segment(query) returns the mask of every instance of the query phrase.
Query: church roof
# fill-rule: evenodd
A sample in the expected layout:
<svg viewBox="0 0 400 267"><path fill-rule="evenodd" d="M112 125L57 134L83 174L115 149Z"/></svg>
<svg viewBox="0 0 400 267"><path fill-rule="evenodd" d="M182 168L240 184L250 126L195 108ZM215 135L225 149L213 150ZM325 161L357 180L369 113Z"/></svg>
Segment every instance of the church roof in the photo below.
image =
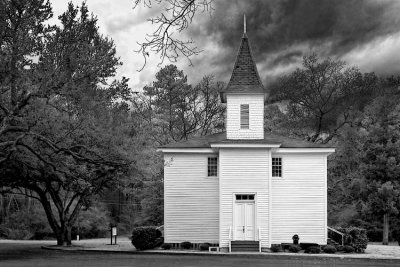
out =
<svg viewBox="0 0 400 267"><path fill-rule="evenodd" d="M220 133L210 135L192 138L188 140L172 143L159 147L162 148L210 148L212 144L216 143L221 144L259 144L280 145L280 148L328 148L332 146L322 144L314 143L292 138L282 136L267 132L264 133L264 139L254 139L246 140L242 139L238 140L226 139L226 132L222 132Z"/></svg>
<svg viewBox="0 0 400 267"><path fill-rule="evenodd" d="M244 32L241 43L236 59L233 71L229 82L225 89L221 93L221 100L224 104L226 101L226 93L231 93L260 94L264 94L265 90L258 73L256 65L253 58L251 49L247 35Z"/></svg>

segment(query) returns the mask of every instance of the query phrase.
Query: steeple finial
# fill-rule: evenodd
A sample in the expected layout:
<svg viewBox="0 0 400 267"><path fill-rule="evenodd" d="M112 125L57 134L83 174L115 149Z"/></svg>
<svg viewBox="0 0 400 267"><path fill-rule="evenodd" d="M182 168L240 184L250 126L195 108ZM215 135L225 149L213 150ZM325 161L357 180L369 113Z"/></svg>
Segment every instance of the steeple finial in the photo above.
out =
<svg viewBox="0 0 400 267"><path fill-rule="evenodd" d="M246 17L244 13L244 33L246 33Z"/></svg>

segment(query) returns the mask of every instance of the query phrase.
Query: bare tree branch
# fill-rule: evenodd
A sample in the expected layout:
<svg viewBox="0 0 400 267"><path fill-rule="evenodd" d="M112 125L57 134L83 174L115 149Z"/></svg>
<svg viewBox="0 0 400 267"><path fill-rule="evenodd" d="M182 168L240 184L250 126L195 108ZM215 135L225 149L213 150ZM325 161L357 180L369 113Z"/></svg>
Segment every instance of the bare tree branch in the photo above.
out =
<svg viewBox="0 0 400 267"><path fill-rule="evenodd" d="M147 19L153 24L157 26L153 33L147 35L144 42L138 44L140 45L140 49L134 52L141 53L144 59L144 63L141 69L137 70L140 72L145 66L147 62L147 57L153 52L160 55L160 66L166 58L171 62L176 62L179 56L181 55L187 58L192 66L191 56L196 55L202 52L195 45L193 39L183 40L173 34L180 33L188 29L189 25L191 24L196 13L201 12L208 12L210 15L213 9L212 4L213 0L154 0L153 2L164 7L164 11L158 17ZM144 7L152 8L152 0L135 0L134 9L138 7L142 3Z"/></svg>

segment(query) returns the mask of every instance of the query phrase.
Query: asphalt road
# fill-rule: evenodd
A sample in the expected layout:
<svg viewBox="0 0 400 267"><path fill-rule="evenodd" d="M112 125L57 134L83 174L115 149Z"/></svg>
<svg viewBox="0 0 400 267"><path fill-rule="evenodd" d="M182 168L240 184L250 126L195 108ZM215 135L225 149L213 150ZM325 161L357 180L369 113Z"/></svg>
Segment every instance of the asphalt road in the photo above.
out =
<svg viewBox="0 0 400 267"><path fill-rule="evenodd" d="M143 266L150 267L189 266L191 267L204 266L246 266L250 267L267 266L276 266L280 267L291 266L333 266L337 267L348 266L400 266L400 260L341 259L337 258L284 257L276 256L257 258L249 256L242 257L222 256L215 256L167 255L156 255L152 254L144 255L134 254L112 253L85 252L44 250L37 244L33 245L21 244L0 244L0 267L19 266L33 266L78 267L93 266L100 267L105 266L109 267L130 266L139 267Z"/></svg>

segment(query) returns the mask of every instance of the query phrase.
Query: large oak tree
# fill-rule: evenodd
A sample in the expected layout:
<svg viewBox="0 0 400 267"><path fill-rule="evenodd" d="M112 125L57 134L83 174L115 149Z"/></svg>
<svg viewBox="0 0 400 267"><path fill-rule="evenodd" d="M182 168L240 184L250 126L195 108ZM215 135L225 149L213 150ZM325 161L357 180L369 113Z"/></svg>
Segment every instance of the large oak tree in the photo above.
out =
<svg viewBox="0 0 400 267"><path fill-rule="evenodd" d="M366 115L363 121L363 125L367 132L366 136L362 139L363 143L360 149L361 153L360 159L361 163L361 174L357 183L361 198L364 203L364 212L369 213L382 218L383 224L383 244L387 246L389 239L389 233L390 217L398 214L400 190L400 116L399 93L397 87L391 90L387 90L385 94L375 99L366 111Z"/></svg>
<svg viewBox="0 0 400 267"><path fill-rule="evenodd" d="M93 196L110 186L119 184L130 170L128 142L117 128L119 114L128 109L124 102L129 96L126 78L121 81L110 81L119 63L112 40L98 33L97 18L90 14L85 4L75 7L70 3L66 12L59 17L60 26L46 27L47 20L52 16L51 6L47 0L7 0L4 5L6 22L1 41L0 122L0 184L4 191L25 195L40 200L50 225L56 236L58 245L71 244L71 230L81 209L90 205Z"/></svg>
<svg viewBox="0 0 400 267"><path fill-rule="evenodd" d="M270 88L270 102L277 103L282 107L279 109L268 106L266 114L267 118L277 125L283 127L285 131L312 142L319 142L326 143L336 137L339 131L344 125L351 124L357 115L363 108L366 104L370 102L377 90L378 78L372 73L361 73L356 67L346 67L345 62L328 58L321 61L316 54L303 57L303 67L297 69L293 72L279 78Z"/></svg>

